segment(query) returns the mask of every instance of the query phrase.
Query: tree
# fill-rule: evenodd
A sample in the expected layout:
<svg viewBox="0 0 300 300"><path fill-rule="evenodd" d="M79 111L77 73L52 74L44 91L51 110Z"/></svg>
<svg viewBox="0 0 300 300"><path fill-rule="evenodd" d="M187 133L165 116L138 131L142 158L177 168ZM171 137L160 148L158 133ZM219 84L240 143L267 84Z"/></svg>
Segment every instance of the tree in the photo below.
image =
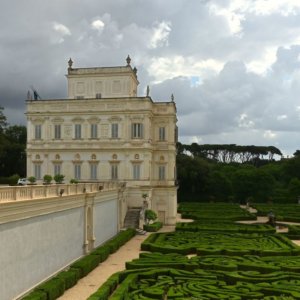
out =
<svg viewBox="0 0 300 300"><path fill-rule="evenodd" d="M227 177L220 171L213 171L210 175L208 181L207 187L207 191L208 195L212 196L218 201L226 201L231 195L232 197L232 186L230 181L228 177Z"/></svg>
<svg viewBox="0 0 300 300"><path fill-rule="evenodd" d="M5 130L0 133L0 172L2 176L10 177L13 174L18 174L22 177L24 177L26 173L26 156L25 152L26 146L26 126L20 126L14 125L16 126L10 126L5 128Z"/></svg>
<svg viewBox="0 0 300 300"><path fill-rule="evenodd" d="M10 142L19 144L26 145L27 137L27 130L25 126L15 125L11 126L9 126L5 131L5 135L6 137Z"/></svg>
<svg viewBox="0 0 300 300"><path fill-rule="evenodd" d="M210 170L210 166L208 162L204 159L197 157L193 157L183 154L179 154L177 157L177 166L179 185L179 194L190 195L197 195L198 199L205 194L206 186L208 181L208 177Z"/></svg>
<svg viewBox="0 0 300 300"><path fill-rule="evenodd" d="M299 196L300 198L300 180L297 178L292 178L289 183L288 186L289 196L290 200L294 201L295 203L298 199Z"/></svg>
<svg viewBox="0 0 300 300"><path fill-rule="evenodd" d="M152 221L155 221L157 218L157 214L152 210L146 210L145 213L145 218L146 224L148 224Z"/></svg>
<svg viewBox="0 0 300 300"><path fill-rule="evenodd" d="M285 179L287 183L294 177L300 179L300 156L296 156L292 158L284 161L283 171Z"/></svg>
<svg viewBox="0 0 300 300"><path fill-rule="evenodd" d="M300 156L300 150L296 150L295 153L292 154L295 156Z"/></svg>
<svg viewBox="0 0 300 300"><path fill-rule="evenodd" d="M253 197L255 201L261 201L265 200L273 195L274 187L274 179L271 175L264 171L253 167L246 168L239 170L237 170L233 177L233 187L235 198L241 202L241 203L245 203L246 199L250 197Z"/></svg>
<svg viewBox="0 0 300 300"><path fill-rule="evenodd" d="M3 113L4 108L1 105L0 107L0 133L2 133L6 127L7 125L7 121L6 117Z"/></svg>

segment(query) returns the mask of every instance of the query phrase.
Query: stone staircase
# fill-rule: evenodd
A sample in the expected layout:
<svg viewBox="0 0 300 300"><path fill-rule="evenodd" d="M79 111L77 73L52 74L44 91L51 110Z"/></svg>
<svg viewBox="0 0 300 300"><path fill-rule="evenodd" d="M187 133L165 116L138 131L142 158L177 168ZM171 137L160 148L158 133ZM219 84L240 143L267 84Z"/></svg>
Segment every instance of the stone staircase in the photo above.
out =
<svg viewBox="0 0 300 300"><path fill-rule="evenodd" d="M127 228L139 228L140 210L141 212L142 208L131 208L127 211L124 222L124 227Z"/></svg>

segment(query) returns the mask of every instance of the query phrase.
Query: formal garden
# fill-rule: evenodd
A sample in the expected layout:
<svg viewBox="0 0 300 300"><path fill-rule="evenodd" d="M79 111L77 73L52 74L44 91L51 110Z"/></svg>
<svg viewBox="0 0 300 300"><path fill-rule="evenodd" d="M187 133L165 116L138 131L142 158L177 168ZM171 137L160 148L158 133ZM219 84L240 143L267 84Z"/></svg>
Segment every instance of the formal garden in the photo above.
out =
<svg viewBox="0 0 300 300"><path fill-rule="evenodd" d="M126 263L126 270L112 275L94 294L90 296L88 300L132 300L169 299L184 300L209 299L248 300L252 299L261 300L300 299L300 248L288 238L291 229L295 238L300 239L299 230L300 226L288 224L289 232L285 233L276 233L276 229L269 224L240 224L235 222L242 220L255 220L256 216L237 204L209 203L182 203L179 207L182 216L195 220L194 222L178 223L174 232L164 233L160 232L151 234L142 244L140 258ZM293 204L277 212L288 219L299 206ZM258 214L266 216L270 208L277 213L276 206L257 206Z"/></svg>

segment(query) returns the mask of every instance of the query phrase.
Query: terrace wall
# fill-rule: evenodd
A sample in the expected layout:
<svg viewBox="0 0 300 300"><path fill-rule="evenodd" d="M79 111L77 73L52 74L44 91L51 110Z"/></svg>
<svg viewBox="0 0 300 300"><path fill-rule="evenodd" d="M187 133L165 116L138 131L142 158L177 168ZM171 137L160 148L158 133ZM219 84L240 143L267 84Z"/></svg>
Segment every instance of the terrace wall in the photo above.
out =
<svg viewBox="0 0 300 300"><path fill-rule="evenodd" d="M119 219L119 198L125 186L118 184L99 187L86 185L77 187L77 192L73 194L67 192L62 196L42 197L33 199L15 200L10 201L6 199L0 202L0 283L0 290L1 300L9 300L17 298L36 285L43 281L104 242L117 234L121 223ZM47 189L43 186L28 187L31 191L31 196L38 192L34 190ZM59 186L69 192L74 187ZM19 190L8 192L16 195L21 195ZM28 189L22 187L14 189ZM53 190L53 185L48 188ZM4 191L7 195L7 187ZM47 190L46 195L51 193Z"/></svg>

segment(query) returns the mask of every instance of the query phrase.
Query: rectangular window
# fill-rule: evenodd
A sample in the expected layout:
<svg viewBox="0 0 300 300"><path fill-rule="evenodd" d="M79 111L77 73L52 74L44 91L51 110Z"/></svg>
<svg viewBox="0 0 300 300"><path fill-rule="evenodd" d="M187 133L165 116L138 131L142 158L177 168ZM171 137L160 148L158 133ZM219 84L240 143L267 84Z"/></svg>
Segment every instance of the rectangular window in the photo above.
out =
<svg viewBox="0 0 300 300"><path fill-rule="evenodd" d="M111 167L111 179L113 180L117 180L118 178L118 165L116 164L112 164Z"/></svg>
<svg viewBox="0 0 300 300"><path fill-rule="evenodd" d="M97 137L97 124L91 124L91 137L92 139L96 139Z"/></svg>
<svg viewBox="0 0 300 300"><path fill-rule="evenodd" d="M97 164L93 163L91 164L90 165L90 178L93 180L97 179Z"/></svg>
<svg viewBox="0 0 300 300"><path fill-rule="evenodd" d="M175 127L174 140L176 144L178 141L178 126Z"/></svg>
<svg viewBox="0 0 300 300"><path fill-rule="evenodd" d="M165 127L159 127L159 141L165 141Z"/></svg>
<svg viewBox="0 0 300 300"><path fill-rule="evenodd" d="M75 139L81 139L81 124L75 124Z"/></svg>
<svg viewBox="0 0 300 300"><path fill-rule="evenodd" d="M82 179L81 178L81 164L75 164L74 167L74 178L78 180Z"/></svg>
<svg viewBox="0 0 300 300"><path fill-rule="evenodd" d="M54 175L58 175L61 174L61 164L54 164Z"/></svg>
<svg viewBox="0 0 300 300"><path fill-rule="evenodd" d="M118 123L115 123L111 124L111 137L114 138L118 138Z"/></svg>
<svg viewBox="0 0 300 300"><path fill-rule="evenodd" d="M141 123L133 123L132 126L132 138L143 138L143 124Z"/></svg>
<svg viewBox="0 0 300 300"><path fill-rule="evenodd" d="M35 125L35 139L41 139L42 135L41 131L42 129L42 125Z"/></svg>
<svg viewBox="0 0 300 300"><path fill-rule="evenodd" d="M133 164L133 179L136 180L140 180L140 168L141 170L140 164Z"/></svg>
<svg viewBox="0 0 300 300"><path fill-rule="evenodd" d="M41 164L34 164L34 177L38 180L42 179L41 178Z"/></svg>
<svg viewBox="0 0 300 300"><path fill-rule="evenodd" d="M54 138L57 139L61 139L61 126L59 123L58 125L54 125Z"/></svg>
<svg viewBox="0 0 300 300"><path fill-rule="evenodd" d="M165 166L163 165L164 166L159 166L159 180L165 180Z"/></svg>

